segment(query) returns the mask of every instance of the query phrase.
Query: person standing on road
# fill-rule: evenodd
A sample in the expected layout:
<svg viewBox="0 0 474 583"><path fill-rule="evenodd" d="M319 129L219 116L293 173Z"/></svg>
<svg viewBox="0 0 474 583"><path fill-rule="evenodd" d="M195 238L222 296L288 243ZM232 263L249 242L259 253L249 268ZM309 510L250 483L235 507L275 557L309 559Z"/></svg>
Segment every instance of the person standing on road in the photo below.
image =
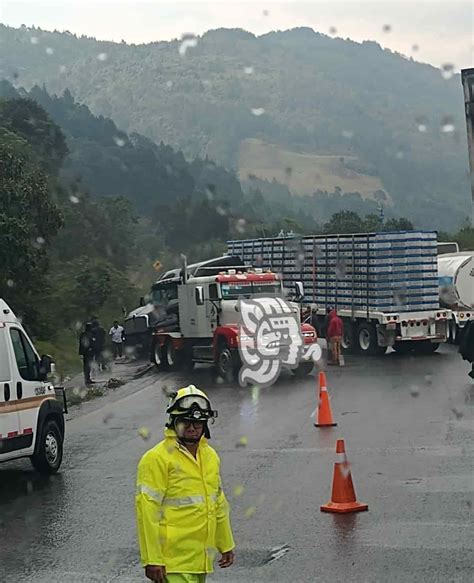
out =
<svg viewBox="0 0 474 583"><path fill-rule="evenodd" d="M331 343L332 351L332 364L340 365L341 347L343 332L343 323L341 318L337 314L336 310L334 308L329 315L329 323L327 331L327 337Z"/></svg>
<svg viewBox="0 0 474 583"><path fill-rule="evenodd" d="M98 318L94 317L92 320L92 331L94 338L93 346L94 358L99 368L99 370L104 371L106 368L104 353L106 333L104 328L100 324Z"/></svg>
<svg viewBox="0 0 474 583"><path fill-rule="evenodd" d="M87 322L84 330L81 334L79 340L79 354L83 359L83 367L84 381L86 385L90 385L94 383L91 379L91 371L94 354L94 338L92 328L92 323Z"/></svg>
<svg viewBox="0 0 474 583"><path fill-rule="evenodd" d="M124 329L117 320L115 320L112 327L109 332L112 342L114 359L121 358L123 353L123 351Z"/></svg>
<svg viewBox="0 0 474 583"><path fill-rule="evenodd" d="M234 541L231 529L228 504L222 488L220 473L220 460L215 450L208 445L209 434L208 421L217 417L217 412L212 410L207 394L191 385L180 389L172 395L167 411L169 416L164 440L143 455L138 465L136 497L136 512L141 561L149 580L161 583L205 583L207 573L213 572L213 561L217 550L221 555L218 565L222 568L230 567L234 561Z"/></svg>
<svg viewBox="0 0 474 583"><path fill-rule="evenodd" d="M460 344L459 351L463 359L468 361L471 365L471 371L467 374L474 379L474 321L470 320L466 325L463 331Z"/></svg>

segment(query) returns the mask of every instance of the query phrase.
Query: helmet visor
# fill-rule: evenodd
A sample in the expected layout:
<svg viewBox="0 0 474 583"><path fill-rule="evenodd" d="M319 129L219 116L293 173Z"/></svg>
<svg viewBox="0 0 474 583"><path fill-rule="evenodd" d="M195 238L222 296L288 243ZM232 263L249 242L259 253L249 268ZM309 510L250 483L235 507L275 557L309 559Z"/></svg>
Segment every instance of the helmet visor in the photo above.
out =
<svg viewBox="0 0 474 583"><path fill-rule="evenodd" d="M182 411L186 411L194 408L198 408L204 411L210 411L210 405L209 401L205 398L201 396L197 395L189 395L182 398L176 401L174 405L173 410L177 409Z"/></svg>

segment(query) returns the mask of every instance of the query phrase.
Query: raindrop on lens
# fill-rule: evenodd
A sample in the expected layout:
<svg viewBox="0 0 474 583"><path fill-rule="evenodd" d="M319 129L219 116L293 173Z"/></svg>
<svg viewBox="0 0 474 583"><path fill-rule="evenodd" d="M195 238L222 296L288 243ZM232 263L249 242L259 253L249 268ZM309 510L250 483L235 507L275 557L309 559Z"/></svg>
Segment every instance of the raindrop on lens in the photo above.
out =
<svg viewBox="0 0 474 583"><path fill-rule="evenodd" d="M263 108L252 108L251 111L253 115L258 117L264 114L265 113L265 109Z"/></svg>
<svg viewBox="0 0 474 583"><path fill-rule="evenodd" d="M103 52L97 55L97 58L98 60L103 62L107 60L108 56L107 57L107 53Z"/></svg>

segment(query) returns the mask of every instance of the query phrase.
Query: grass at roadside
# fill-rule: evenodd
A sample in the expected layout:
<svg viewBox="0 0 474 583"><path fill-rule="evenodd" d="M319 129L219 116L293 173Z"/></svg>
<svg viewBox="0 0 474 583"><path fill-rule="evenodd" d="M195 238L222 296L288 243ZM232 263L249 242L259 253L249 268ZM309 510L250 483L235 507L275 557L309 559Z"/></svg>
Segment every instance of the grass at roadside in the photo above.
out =
<svg viewBox="0 0 474 583"><path fill-rule="evenodd" d="M80 372L82 368L81 360L78 354L78 339L74 336L70 330L65 330L60 332L54 341L46 341L38 340L34 342L40 355L47 354L53 358L56 368L56 372L62 383L67 377L71 377Z"/></svg>

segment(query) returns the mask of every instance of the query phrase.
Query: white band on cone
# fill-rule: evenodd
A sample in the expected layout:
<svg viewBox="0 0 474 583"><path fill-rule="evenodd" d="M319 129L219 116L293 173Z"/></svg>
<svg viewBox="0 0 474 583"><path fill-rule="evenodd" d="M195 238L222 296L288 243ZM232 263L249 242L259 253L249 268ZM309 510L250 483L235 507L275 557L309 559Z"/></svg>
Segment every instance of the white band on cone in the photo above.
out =
<svg viewBox="0 0 474 583"><path fill-rule="evenodd" d="M343 453L336 453L336 463L342 463L347 462L347 460L346 453L342 452Z"/></svg>

